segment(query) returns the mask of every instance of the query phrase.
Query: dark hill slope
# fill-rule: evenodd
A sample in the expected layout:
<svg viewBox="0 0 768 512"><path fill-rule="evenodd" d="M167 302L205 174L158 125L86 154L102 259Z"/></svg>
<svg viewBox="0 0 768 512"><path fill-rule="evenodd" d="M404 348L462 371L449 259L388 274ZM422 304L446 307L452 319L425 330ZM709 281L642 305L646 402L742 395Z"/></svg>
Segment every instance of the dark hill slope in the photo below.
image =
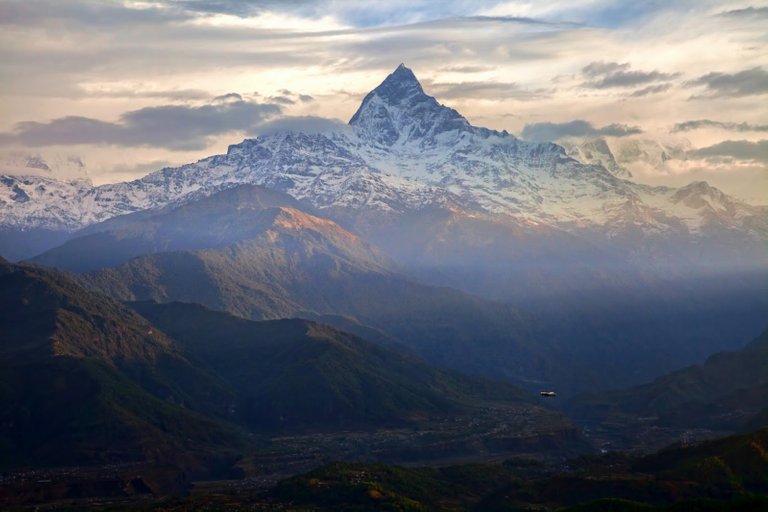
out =
<svg viewBox="0 0 768 512"><path fill-rule="evenodd" d="M739 429L762 409L768 408L768 330L739 352L726 352L713 355L704 364L690 367L662 377L649 384L618 391L582 397L574 403L574 409L578 415L588 418L648 417L655 418L658 425L695 428L702 427L731 430Z"/></svg>
<svg viewBox="0 0 768 512"><path fill-rule="evenodd" d="M136 310L175 339L194 357L205 361L240 393L240 411L245 422L253 427L273 429L277 427L295 429L399 425L452 415L460 416L470 414L473 409L491 403L529 403L532 411L546 412L533 406L532 396L508 384L485 381L430 367L417 358L389 350L326 326L303 320L249 321L192 304L140 302L131 304Z"/></svg>
<svg viewBox="0 0 768 512"><path fill-rule="evenodd" d="M176 349L170 339L155 329L143 318L114 301L87 291L62 274L38 268L11 265L3 260L0 265L0 407L0 440L3 465L32 464L76 464L100 462L144 460L195 464L214 448L224 454L229 446L236 446L241 438L235 430L203 415L223 416L233 396L224 383L194 365Z"/></svg>
<svg viewBox="0 0 768 512"><path fill-rule="evenodd" d="M141 300L197 302L211 308L255 320L296 316L322 319L324 315L340 315L382 331L431 363L469 373L509 379L515 382L557 379L569 370L554 366L550 355L553 340L537 341L535 323L512 307L479 298L456 290L422 285L389 273L374 271L359 271L303 236L279 237L275 242L251 240L220 249L155 254L135 259L115 269L106 269L83 276L84 282L95 289L124 300Z"/></svg>

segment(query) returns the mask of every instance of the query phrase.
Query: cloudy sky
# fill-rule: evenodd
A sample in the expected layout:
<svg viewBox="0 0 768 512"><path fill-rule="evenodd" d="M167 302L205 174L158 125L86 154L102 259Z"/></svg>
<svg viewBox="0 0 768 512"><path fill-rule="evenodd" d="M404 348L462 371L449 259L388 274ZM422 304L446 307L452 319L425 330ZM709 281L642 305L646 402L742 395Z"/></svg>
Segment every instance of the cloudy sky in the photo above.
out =
<svg viewBox="0 0 768 512"><path fill-rule="evenodd" d="M676 185L703 179L752 202L768 203L768 1L625 1L604 0L436 1L257 0L0 0L0 157L11 163L35 154L49 161L57 176L69 178L81 171L70 163L80 158L95 184L132 179L163 166L180 164L226 150L226 145L260 133L286 116L316 116L348 120L363 97L402 61L416 72L426 91L464 114L473 124L500 129L534 140L604 136L616 146L632 141L649 141L683 149L683 155L662 164L637 161L632 169L639 181Z"/></svg>

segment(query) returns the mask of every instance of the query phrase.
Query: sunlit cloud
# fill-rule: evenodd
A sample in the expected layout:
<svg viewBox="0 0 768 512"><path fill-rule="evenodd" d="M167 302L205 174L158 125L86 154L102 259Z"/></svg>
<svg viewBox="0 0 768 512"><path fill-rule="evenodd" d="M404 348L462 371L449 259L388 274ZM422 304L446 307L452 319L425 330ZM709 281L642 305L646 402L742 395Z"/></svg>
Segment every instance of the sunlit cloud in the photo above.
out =
<svg viewBox="0 0 768 512"><path fill-rule="evenodd" d="M0 133L0 144L17 144L25 146L80 145L85 144L127 146L148 146L161 147L173 150L194 150L208 147L212 136L238 131L243 132L252 131L265 120L281 112L281 106L274 104L261 104L237 99L237 95L227 95L235 101L217 101L211 104L199 106L170 105L150 107L123 113L117 123L79 116L67 116L47 122L26 121L16 124L12 132Z"/></svg>
<svg viewBox="0 0 768 512"><path fill-rule="evenodd" d="M693 156L721 159L726 158L740 160L747 160L764 164L768 164L768 140L761 140L756 142L752 142L744 140L727 140L714 145L698 149L691 152Z"/></svg>
<svg viewBox="0 0 768 512"><path fill-rule="evenodd" d="M527 124L522 130L521 137L527 140L543 142L548 141L555 141L567 137L623 137L642 133L642 129L636 126L630 126L617 123L597 128L587 121L581 120L574 120L569 122L559 123L552 123L548 122L531 124Z"/></svg>
<svg viewBox="0 0 768 512"><path fill-rule="evenodd" d="M768 132L768 124L760 125L743 122L740 123L716 121L707 119L701 119L699 120L692 120L679 123L676 123L672 129L672 132L682 132L696 130L706 128L715 128L729 131L744 132Z"/></svg>
<svg viewBox="0 0 768 512"><path fill-rule="evenodd" d="M630 69L631 65L628 63L604 62L593 62L589 64L582 69L582 74L589 80L581 85L585 87L600 89L619 87L632 87L649 83L667 80L680 76L680 73L665 73L657 71L643 71Z"/></svg>
<svg viewBox="0 0 768 512"><path fill-rule="evenodd" d="M768 71L759 66L734 73L714 72L708 73L694 80L689 81L687 85L694 87L702 85L705 89L705 93L697 97L714 97L729 96L736 97L765 94L768 94Z"/></svg>

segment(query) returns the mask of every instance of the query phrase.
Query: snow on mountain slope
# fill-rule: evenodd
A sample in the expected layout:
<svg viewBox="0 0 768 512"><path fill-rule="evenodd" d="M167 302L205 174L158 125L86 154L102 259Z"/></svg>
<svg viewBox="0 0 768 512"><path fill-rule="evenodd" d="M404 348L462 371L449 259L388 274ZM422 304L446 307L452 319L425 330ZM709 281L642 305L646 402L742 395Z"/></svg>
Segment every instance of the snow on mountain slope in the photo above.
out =
<svg viewBox="0 0 768 512"><path fill-rule="evenodd" d="M92 207L88 198L93 194L94 188L89 180L61 181L43 176L20 176L0 175L0 227L20 229L42 228L72 230L88 224L80 210Z"/></svg>
<svg viewBox="0 0 768 512"><path fill-rule="evenodd" d="M638 138L627 138L626 140L616 139L611 141L610 145L617 162L624 166L634 166L643 165L658 168L663 167L665 163L671 160L683 160L687 158L687 154L692 148L690 142L684 139L653 140Z"/></svg>
<svg viewBox="0 0 768 512"><path fill-rule="evenodd" d="M669 137L663 140L638 137L625 137L593 138L567 137L556 141L566 149L567 154L581 163L601 165L618 177L626 179L633 177L633 171L640 173L649 171L662 172L669 172L668 166L670 162L686 160L692 147L689 141L684 139Z"/></svg>
<svg viewBox="0 0 768 512"><path fill-rule="evenodd" d="M618 177L627 179L632 177L631 172L619 164L616 160L607 141L603 137L583 140L575 139L562 139L557 142L565 148L568 155L581 163L601 165L613 174Z"/></svg>
<svg viewBox="0 0 768 512"><path fill-rule="evenodd" d="M581 164L556 144L524 142L507 133L473 126L455 110L442 105L425 93L411 70L401 65L365 98L347 127L325 133L277 132L230 146L227 153L176 168L166 168L131 182L91 187L83 183L63 183L39 177L4 176L0 180L0 225L19 228L45 227L72 230L122 214L180 203L243 183L257 184L290 194L332 214L347 215L376 212L401 213L433 207L508 218L532 225L547 225L573 232L598 231L608 238L629 230L647 235L695 236L711 228L735 230L755 239L768 239L767 209L744 204L711 187L694 184L680 189L646 186L622 179L600 164Z"/></svg>
<svg viewBox="0 0 768 512"><path fill-rule="evenodd" d="M5 174L23 176L35 175L49 177L64 180L87 179L86 164L77 156L56 154L44 156L40 154L12 151L0 153L0 173Z"/></svg>

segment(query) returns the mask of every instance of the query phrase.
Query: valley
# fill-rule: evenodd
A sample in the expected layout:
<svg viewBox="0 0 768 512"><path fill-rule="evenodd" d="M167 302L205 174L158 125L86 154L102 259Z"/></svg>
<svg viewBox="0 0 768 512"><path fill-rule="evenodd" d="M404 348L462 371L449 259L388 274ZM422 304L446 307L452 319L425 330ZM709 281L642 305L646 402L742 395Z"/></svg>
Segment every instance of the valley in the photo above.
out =
<svg viewBox="0 0 768 512"><path fill-rule="evenodd" d="M281 480L277 485L267 477L252 475L234 480L196 481L184 497L157 497L150 490L160 479L155 475L122 481L125 488L116 493L115 483L136 474L137 468L105 467L95 480L113 485L113 495L87 499L70 496L57 495L50 479L68 479L76 489L79 477L93 482L95 476L75 468L59 471L38 471L15 475L16 489L23 489L31 495L44 496L51 504L35 510L74 510L84 506L99 510L187 510L191 508L215 510L393 510L553 510L582 511L590 510L633 511L760 511L767 505L765 479L766 461L764 455L766 429L686 447L673 447L652 455L634 456L616 453L554 461L519 456L500 461L434 467L333 462L306 473ZM0 481L0 490L11 483L7 478ZM12 510L27 510L12 502Z"/></svg>

